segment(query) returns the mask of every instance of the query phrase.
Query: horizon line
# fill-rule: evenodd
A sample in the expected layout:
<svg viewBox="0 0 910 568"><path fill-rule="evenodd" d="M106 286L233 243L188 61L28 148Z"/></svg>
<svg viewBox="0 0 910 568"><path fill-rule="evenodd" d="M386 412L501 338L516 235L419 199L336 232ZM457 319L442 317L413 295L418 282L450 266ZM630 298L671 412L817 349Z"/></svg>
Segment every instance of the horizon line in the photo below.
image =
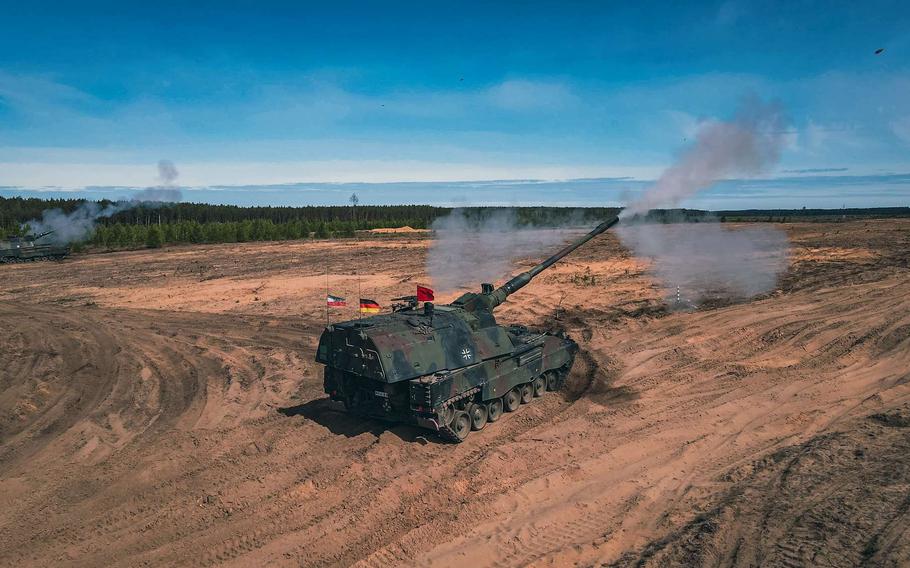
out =
<svg viewBox="0 0 910 568"><path fill-rule="evenodd" d="M658 179L638 178L631 176L605 176L601 177L555 178L508 178L445 180L356 181L299 181L280 183L212 184L198 185L93 185L71 186L46 185L42 186L10 185L0 185L0 191L59 192L140 190L152 188L161 188L196 191L209 191L268 188L275 189L287 188L291 189L303 186L338 187L347 186L368 186L419 185L423 184L444 185L495 184L509 185L516 184L550 184L567 183L626 182L639 184L656 182ZM890 171L877 174L862 173L852 174L842 174L847 168L820 168L812 170L804 170L807 174L811 171L812 175L787 175L768 177L740 177L719 179L712 186L723 183L752 182L846 180L880 180L894 178L910 177L910 172ZM782 170L788 173L799 173L799 170ZM819 175L826 172L838 175Z"/></svg>

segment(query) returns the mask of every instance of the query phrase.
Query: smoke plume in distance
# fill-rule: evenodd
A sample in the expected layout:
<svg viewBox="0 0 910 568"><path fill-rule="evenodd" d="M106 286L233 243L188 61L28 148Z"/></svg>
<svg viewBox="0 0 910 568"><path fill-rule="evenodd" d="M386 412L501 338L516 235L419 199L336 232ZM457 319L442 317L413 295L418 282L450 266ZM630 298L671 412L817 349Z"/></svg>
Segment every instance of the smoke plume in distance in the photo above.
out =
<svg viewBox="0 0 910 568"><path fill-rule="evenodd" d="M27 222L33 233L39 234L49 231L55 232L48 238L62 244L83 240L91 234L98 219L105 218L140 205L147 207L170 202L179 202L183 196L175 184L179 174L175 165L166 159L158 162L158 178L161 185L144 189L138 192L128 200L120 201L102 207L99 203L87 201L68 214L59 208L42 211L42 218Z"/></svg>

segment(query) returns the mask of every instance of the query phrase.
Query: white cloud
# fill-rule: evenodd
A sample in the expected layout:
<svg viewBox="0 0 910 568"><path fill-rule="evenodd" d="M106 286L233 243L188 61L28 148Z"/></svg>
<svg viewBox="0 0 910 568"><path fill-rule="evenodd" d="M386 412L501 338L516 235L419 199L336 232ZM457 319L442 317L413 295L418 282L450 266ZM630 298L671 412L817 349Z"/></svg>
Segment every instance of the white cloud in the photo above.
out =
<svg viewBox="0 0 910 568"><path fill-rule="evenodd" d="M488 89L486 95L492 104L503 109L523 111L541 109L541 108L554 109L568 105L576 101L576 97L565 84L514 79L505 81Z"/></svg>
<svg viewBox="0 0 910 568"><path fill-rule="evenodd" d="M543 179L630 175L648 180L661 170L709 119L726 116L741 97L751 92L769 100L779 96L791 111L795 131L786 133L785 168L866 165L900 171L910 167L905 146L910 141L910 80L905 73L855 75L837 73L784 82L748 74L708 74L623 84L513 78L482 88L394 90L367 94L344 86L347 79L315 75L280 84L263 84L220 103L187 99L179 102L146 97L123 101L105 101L46 76L22 76L0 72L0 106L13 119L0 123L0 185L79 187L85 185L146 185L154 183L154 163L167 158L181 165L181 182L196 185L314 181L453 180L528 177Z"/></svg>
<svg viewBox="0 0 910 568"><path fill-rule="evenodd" d="M910 115L908 115L897 119L891 122L890 125L892 132L906 144L910 144Z"/></svg>
<svg viewBox="0 0 910 568"><path fill-rule="evenodd" d="M804 130L804 135L805 141L804 146L808 151L816 154L823 150L831 136L831 130L816 123L810 119Z"/></svg>
<svg viewBox="0 0 910 568"><path fill-rule="evenodd" d="M601 177L631 177L639 179L653 179L659 168L637 167L463 163L404 160L319 160L313 161L252 162L178 162L181 186L202 187L213 185L261 185L312 182L370 182L375 183L419 181L473 181L507 179L525 179L558 180ZM63 163L0 163L0 186L76 189L91 186L145 187L157 183L157 172L155 164Z"/></svg>
<svg viewBox="0 0 910 568"><path fill-rule="evenodd" d="M16 108L25 109L37 112L49 106L65 104L72 105L94 105L100 103L95 97L67 85L60 83L45 75L18 75L5 72L0 69L0 99L4 99L7 103Z"/></svg>

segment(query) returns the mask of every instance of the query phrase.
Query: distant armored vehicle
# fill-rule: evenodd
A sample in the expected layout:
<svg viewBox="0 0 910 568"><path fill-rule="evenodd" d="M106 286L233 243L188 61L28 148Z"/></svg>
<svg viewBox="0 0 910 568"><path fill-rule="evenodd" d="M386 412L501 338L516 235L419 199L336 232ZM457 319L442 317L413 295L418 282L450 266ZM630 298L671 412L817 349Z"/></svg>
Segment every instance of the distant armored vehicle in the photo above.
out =
<svg viewBox="0 0 910 568"><path fill-rule="evenodd" d="M420 310L415 296L391 313L329 325L322 333L315 360L324 365L324 390L334 400L342 401L350 412L381 419L411 423L437 431L446 439L457 443L464 440L472 430L480 430L489 422L496 422L504 411L511 412L548 390L558 390L571 368L579 346L562 332L539 332L519 325L503 326L496 323L493 310L537 275L583 244L616 224L619 217L613 217L546 260L495 289L491 284L483 284L480 293L465 293L449 305L435 306L427 301Z"/></svg>
<svg viewBox="0 0 910 568"><path fill-rule="evenodd" d="M0 240L0 262L4 263L15 262L23 262L41 260L61 259L69 254L70 250L68 246L58 244L48 241L38 242L50 235L55 231L49 231L38 235L10 236L4 240Z"/></svg>

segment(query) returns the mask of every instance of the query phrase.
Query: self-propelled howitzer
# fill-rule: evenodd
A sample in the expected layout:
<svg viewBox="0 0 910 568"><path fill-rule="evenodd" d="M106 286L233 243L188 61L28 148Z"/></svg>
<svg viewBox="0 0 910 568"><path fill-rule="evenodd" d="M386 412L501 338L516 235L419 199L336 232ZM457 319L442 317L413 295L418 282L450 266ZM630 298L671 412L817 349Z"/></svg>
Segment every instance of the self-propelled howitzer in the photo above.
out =
<svg viewBox="0 0 910 568"><path fill-rule="evenodd" d="M68 246L51 242L37 242L55 231L48 231L38 235L10 236L5 239L0 239L0 263L23 262L42 260L60 260L69 254L70 250Z"/></svg>
<svg viewBox="0 0 910 568"><path fill-rule="evenodd" d="M534 267L516 276L498 288L483 283L480 293L465 293L450 304L437 306L427 301L420 310L415 301L391 313L329 325L321 335L315 361L325 365L324 390L332 399L342 401L350 412L387 420L412 423L437 431L448 440L460 443L472 430L480 430L489 422L496 422L504 411L511 412L548 390L558 390L571 369L579 346L563 332L535 331L519 325L502 326L496 323L493 312L507 297L527 284L536 276L585 243L618 223L618 217L613 217Z"/></svg>

